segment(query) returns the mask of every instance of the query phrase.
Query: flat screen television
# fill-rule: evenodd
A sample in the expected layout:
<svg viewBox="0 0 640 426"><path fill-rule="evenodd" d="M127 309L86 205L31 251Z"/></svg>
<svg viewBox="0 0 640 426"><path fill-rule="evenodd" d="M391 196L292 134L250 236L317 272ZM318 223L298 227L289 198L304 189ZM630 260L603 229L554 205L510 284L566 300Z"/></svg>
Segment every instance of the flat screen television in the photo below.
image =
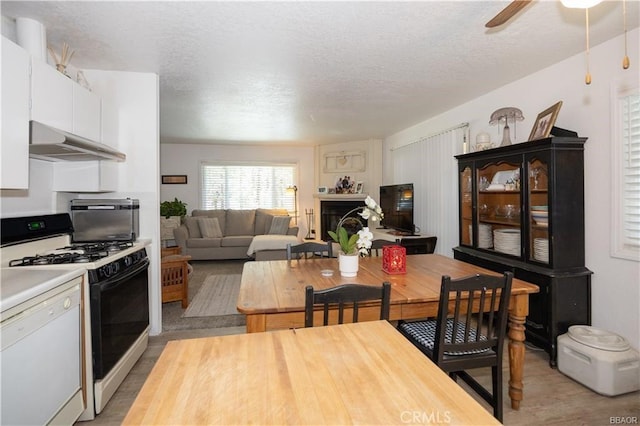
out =
<svg viewBox="0 0 640 426"><path fill-rule="evenodd" d="M414 218L414 189L412 183L403 184L387 185L380 187L380 194L379 203L384 215L381 224L386 228L392 229L396 231L401 235L413 235L415 231Z"/></svg>

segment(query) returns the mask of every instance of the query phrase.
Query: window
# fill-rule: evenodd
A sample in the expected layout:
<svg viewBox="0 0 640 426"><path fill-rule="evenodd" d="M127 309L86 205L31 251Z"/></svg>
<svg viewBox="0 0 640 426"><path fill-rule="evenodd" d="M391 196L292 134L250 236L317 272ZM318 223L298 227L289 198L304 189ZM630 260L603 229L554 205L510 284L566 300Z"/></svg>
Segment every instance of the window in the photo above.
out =
<svg viewBox="0 0 640 426"><path fill-rule="evenodd" d="M286 188L296 183L297 169L296 164L234 163L216 163L202 162L201 167L201 186L200 209L244 209L267 208L284 208L291 212L295 211L295 198L293 193Z"/></svg>
<svg viewBox="0 0 640 426"><path fill-rule="evenodd" d="M612 156L613 161L612 168L613 195L612 228L612 256L640 261L640 92L636 89L620 91L614 98L613 128L614 132Z"/></svg>

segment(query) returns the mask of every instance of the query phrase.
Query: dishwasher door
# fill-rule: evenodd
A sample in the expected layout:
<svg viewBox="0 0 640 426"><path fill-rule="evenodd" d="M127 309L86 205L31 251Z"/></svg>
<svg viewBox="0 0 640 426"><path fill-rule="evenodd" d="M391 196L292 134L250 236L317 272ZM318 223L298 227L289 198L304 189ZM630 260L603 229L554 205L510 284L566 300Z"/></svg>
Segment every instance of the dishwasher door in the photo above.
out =
<svg viewBox="0 0 640 426"><path fill-rule="evenodd" d="M2 337L0 356L0 380L2 392L0 424L20 424L39 425L49 423L81 390L81 311L80 307L82 278L77 278L52 290L32 301L28 301L23 304L24 309L0 323L0 333Z"/></svg>

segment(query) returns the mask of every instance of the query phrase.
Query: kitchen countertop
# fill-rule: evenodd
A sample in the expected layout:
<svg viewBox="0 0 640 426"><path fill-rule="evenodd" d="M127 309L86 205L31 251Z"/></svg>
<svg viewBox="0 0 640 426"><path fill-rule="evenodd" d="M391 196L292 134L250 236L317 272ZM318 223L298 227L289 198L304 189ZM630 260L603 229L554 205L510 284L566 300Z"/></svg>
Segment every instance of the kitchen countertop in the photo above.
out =
<svg viewBox="0 0 640 426"><path fill-rule="evenodd" d="M12 308L28 300L48 291L77 277L81 277L87 270L83 268L71 267L68 269L36 269L4 268L0 269L0 313Z"/></svg>

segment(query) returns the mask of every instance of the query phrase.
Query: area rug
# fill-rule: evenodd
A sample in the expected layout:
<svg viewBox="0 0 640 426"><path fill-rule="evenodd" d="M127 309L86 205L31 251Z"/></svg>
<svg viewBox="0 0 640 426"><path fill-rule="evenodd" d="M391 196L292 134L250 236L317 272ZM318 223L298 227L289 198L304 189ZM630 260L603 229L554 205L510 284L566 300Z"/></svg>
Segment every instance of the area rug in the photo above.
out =
<svg viewBox="0 0 640 426"><path fill-rule="evenodd" d="M233 315L240 315L236 308L240 287L241 275L232 274L234 275L210 275L206 277L202 285L184 313L181 317L203 317Z"/></svg>

